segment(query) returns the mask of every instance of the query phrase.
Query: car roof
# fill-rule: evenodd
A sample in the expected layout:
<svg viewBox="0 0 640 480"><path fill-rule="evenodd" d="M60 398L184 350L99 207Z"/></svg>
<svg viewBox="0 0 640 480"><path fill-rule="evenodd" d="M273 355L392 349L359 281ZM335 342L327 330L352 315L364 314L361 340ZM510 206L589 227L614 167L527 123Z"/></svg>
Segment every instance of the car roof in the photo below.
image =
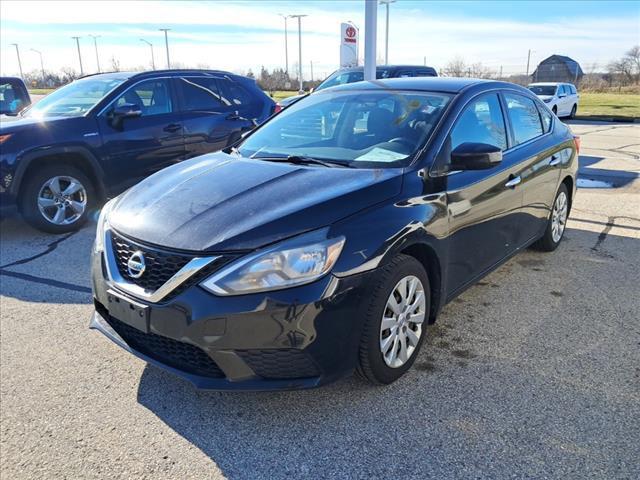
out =
<svg viewBox="0 0 640 480"><path fill-rule="evenodd" d="M229 72L220 70L187 69L166 69L164 70L155 70L140 72L133 72L129 71L121 72L116 72L98 73L85 76L81 78L96 77L119 79L125 79L142 78L159 75L164 76L175 76L188 74L209 75L213 74L235 76L235 75Z"/></svg>
<svg viewBox="0 0 640 480"><path fill-rule="evenodd" d="M380 70L403 69L424 69L433 70L433 67L429 66L421 65L377 65L375 70ZM362 66L358 66L354 67L345 67L338 70L339 72L350 71L363 71L364 67Z"/></svg>
<svg viewBox="0 0 640 480"><path fill-rule="evenodd" d="M7 82L19 82L24 83L22 79L18 77L8 76L2 76L1 78L0 76L0 81Z"/></svg>
<svg viewBox="0 0 640 480"><path fill-rule="evenodd" d="M553 86L562 85L566 83L564 82L534 82L536 83L531 83L527 85L529 86Z"/></svg>
<svg viewBox="0 0 640 480"><path fill-rule="evenodd" d="M412 90L435 91L449 93L458 93L464 89L473 85L484 84L494 84L497 86L513 87L515 85L505 82L496 82L487 80L468 78L440 77L412 77L408 78L397 78L381 79L373 81L365 81L346 84L329 88L325 91L368 89L381 89Z"/></svg>

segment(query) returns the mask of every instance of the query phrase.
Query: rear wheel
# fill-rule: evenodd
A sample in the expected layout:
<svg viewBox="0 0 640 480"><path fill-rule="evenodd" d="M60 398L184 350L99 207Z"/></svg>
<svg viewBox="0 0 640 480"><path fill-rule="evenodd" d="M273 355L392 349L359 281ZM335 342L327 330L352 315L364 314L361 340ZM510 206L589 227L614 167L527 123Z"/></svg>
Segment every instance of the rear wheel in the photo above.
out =
<svg viewBox="0 0 640 480"><path fill-rule="evenodd" d="M569 116L571 119L575 118L575 117L577 110L577 105L574 104L572 108L571 112Z"/></svg>
<svg viewBox="0 0 640 480"><path fill-rule="evenodd" d="M28 177L22 191L20 208L23 216L27 222L37 229L51 233L64 233L76 230L85 223L91 209L96 203L96 190L90 179L79 169L70 165L58 164L45 167L35 172Z"/></svg>
<svg viewBox="0 0 640 480"><path fill-rule="evenodd" d="M374 384L389 384L401 377L412 365L418 354L425 337L425 328L430 306L429 281L422 264L412 257L404 255L398 255L383 269L373 288L370 304L366 314L365 324L360 346L358 372L360 376Z"/></svg>
<svg viewBox="0 0 640 480"><path fill-rule="evenodd" d="M569 210L568 191L566 185L562 183L556 195L549 220L544 235L533 245L536 249L549 252L555 250L562 240L566 225Z"/></svg>

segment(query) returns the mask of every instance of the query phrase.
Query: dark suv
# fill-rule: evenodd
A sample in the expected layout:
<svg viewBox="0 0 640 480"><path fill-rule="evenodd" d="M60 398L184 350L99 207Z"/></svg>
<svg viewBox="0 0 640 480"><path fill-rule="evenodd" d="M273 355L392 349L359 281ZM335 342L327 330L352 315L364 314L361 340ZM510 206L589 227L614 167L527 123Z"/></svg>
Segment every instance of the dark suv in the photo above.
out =
<svg viewBox="0 0 640 480"><path fill-rule="evenodd" d="M199 155L219 150L237 141L243 133L269 117L274 111L275 103L258 88L254 80L220 71L182 70L170 70L139 73L107 73L85 77L57 90L29 108L13 121L3 121L0 128L0 197L3 210L17 206L26 220L36 228L53 233L60 233L76 229L85 221L91 209L101 201L122 191L163 167Z"/></svg>

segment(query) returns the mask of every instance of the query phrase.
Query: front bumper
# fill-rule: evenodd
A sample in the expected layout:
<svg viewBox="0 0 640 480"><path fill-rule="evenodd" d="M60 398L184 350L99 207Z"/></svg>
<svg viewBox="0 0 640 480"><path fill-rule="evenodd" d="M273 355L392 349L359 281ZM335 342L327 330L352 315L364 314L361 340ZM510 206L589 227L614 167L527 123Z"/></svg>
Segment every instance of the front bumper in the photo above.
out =
<svg viewBox="0 0 640 480"><path fill-rule="evenodd" d="M152 304L133 297L118 289L105 278L102 255L93 255L92 275L95 308L89 328L99 330L118 345L144 360L192 382L197 388L216 390L277 390L310 388L333 381L352 372L356 364L363 317L362 309L372 272L339 279L329 275L311 284L280 291L230 297L215 296L195 284L162 303ZM118 309L108 308L117 299L126 299L149 310L145 325L124 322L112 315Z"/></svg>

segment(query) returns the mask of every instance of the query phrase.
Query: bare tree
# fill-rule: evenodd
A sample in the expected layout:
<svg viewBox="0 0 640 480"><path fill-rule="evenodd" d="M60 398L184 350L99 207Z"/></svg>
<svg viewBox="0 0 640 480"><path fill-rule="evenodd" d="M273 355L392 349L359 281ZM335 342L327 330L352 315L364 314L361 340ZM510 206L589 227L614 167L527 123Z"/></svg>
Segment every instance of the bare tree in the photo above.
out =
<svg viewBox="0 0 640 480"><path fill-rule="evenodd" d="M115 72L119 72L121 70L120 61L114 56L112 56L110 60L111 71Z"/></svg>
<svg viewBox="0 0 640 480"><path fill-rule="evenodd" d="M640 45L636 45L626 52L625 57L624 57L633 68L635 76L635 82L638 83L640 82Z"/></svg>
<svg viewBox="0 0 640 480"><path fill-rule="evenodd" d="M443 76L456 77L460 77L467 76L467 70L468 68L463 58L461 57L456 57L447 63L443 69L441 69L441 73Z"/></svg>

